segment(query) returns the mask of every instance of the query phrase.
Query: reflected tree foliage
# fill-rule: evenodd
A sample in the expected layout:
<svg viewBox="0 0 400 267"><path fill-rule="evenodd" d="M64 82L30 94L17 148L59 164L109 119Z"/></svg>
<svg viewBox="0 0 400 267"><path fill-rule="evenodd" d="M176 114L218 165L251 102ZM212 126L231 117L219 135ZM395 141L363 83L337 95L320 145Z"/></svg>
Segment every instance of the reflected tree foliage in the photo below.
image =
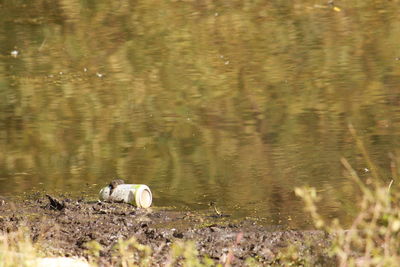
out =
<svg viewBox="0 0 400 267"><path fill-rule="evenodd" d="M146 183L153 189L157 205L206 209L210 200L217 201L221 207L238 216L258 216L270 223L285 223L301 226L305 224L301 204L294 196L293 187L307 184L322 190L324 215L346 218L348 212L347 203L354 201L355 189L344 177L339 161L341 156L348 158L356 168L362 169L365 165L347 128L348 122L352 122L384 174L390 165L388 151L396 153L399 147L400 61L400 40L399 1L339 1L331 5L323 1L135 1L123 0L111 1L95 0L23 1L0 1L0 193L21 193L42 186L47 190L84 191L92 195L115 175L133 183ZM10 56L13 50L19 51L17 57Z"/></svg>

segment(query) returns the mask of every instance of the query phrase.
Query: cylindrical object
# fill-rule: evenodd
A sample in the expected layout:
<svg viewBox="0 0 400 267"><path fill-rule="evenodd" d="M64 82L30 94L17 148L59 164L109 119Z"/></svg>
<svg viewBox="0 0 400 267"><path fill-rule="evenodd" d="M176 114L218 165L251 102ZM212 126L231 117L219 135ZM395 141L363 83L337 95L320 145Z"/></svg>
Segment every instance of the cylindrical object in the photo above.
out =
<svg viewBox="0 0 400 267"><path fill-rule="evenodd" d="M116 202L120 201L134 205L138 207L147 208L151 206L152 202L152 194L149 187L147 185L139 184L120 184L111 190L111 186L108 186L101 189L99 194L100 200L111 201L116 201Z"/></svg>

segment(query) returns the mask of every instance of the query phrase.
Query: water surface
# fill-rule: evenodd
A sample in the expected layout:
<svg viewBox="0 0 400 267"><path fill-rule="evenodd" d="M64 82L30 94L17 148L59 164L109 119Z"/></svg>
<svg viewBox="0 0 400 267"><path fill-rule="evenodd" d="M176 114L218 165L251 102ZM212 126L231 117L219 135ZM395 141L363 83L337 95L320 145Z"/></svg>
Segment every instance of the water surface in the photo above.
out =
<svg viewBox="0 0 400 267"><path fill-rule="evenodd" d="M294 187L306 185L316 187L322 198L319 206L324 216L348 221L351 217L358 191L345 174L339 159L345 156L366 180L370 173L348 129L351 122L366 145L372 159L381 169L382 177L388 181L395 177L390 172L390 153L396 156L399 149L400 105L400 26L398 1L337 1L332 6L323 1L229 1L225 3L206 1L74 1L0 1L0 195L24 197L27 193L39 191L96 197L98 190L116 176L132 183L145 183L153 190L155 206L186 210L212 211L208 204L214 200L220 210L237 218L259 218L263 223L304 227L310 224L301 202L293 192Z"/></svg>

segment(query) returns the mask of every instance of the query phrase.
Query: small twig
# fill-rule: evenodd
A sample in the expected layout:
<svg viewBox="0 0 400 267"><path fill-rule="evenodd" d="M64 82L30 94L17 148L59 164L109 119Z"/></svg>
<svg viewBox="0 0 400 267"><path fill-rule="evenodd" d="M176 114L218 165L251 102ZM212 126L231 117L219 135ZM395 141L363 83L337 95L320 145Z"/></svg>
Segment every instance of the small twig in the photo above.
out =
<svg viewBox="0 0 400 267"><path fill-rule="evenodd" d="M222 216L222 214L216 206L216 204L213 200L209 205L213 207L215 212L218 216Z"/></svg>
<svg viewBox="0 0 400 267"><path fill-rule="evenodd" d="M389 184L388 187L387 192L388 190L388 194L389 193L392 185L394 181L393 179L392 179Z"/></svg>
<svg viewBox="0 0 400 267"><path fill-rule="evenodd" d="M348 125L349 130L351 134L355 140L358 148L362 154L368 166L371 171L373 178L375 178L375 181L378 181L379 177L376 166L372 163L372 162L365 146L363 142L359 136L358 136L356 131L354 127L350 122Z"/></svg>
<svg viewBox="0 0 400 267"><path fill-rule="evenodd" d="M215 205L214 208L214 209L216 213L220 216L221 216L221 213Z"/></svg>
<svg viewBox="0 0 400 267"><path fill-rule="evenodd" d="M43 48L47 40L47 36L43 41L38 49L38 51L41 51Z"/></svg>
<svg viewBox="0 0 400 267"><path fill-rule="evenodd" d="M346 159L342 157L340 160L342 164L348 172L349 173L351 178L357 183L362 191L366 196L371 197L371 193L370 191L365 185L360 178L357 173Z"/></svg>
<svg viewBox="0 0 400 267"><path fill-rule="evenodd" d="M396 158L393 153L389 153L389 157L391 160L390 165L392 177L395 180L397 180L398 175L397 174L398 170L397 166L397 162Z"/></svg>

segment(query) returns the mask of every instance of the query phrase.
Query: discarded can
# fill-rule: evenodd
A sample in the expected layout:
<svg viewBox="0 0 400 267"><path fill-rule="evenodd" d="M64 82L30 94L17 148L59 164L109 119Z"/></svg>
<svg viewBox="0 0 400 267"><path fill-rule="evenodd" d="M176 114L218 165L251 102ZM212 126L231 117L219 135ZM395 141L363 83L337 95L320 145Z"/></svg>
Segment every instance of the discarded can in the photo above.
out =
<svg viewBox="0 0 400 267"><path fill-rule="evenodd" d="M138 207L147 208L151 206L152 202L152 194L149 187L147 185L139 184L119 184L114 187L110 186L105 187L100 190L99 194L100 200L109 201L122 202L129 203Z"/></svg>

